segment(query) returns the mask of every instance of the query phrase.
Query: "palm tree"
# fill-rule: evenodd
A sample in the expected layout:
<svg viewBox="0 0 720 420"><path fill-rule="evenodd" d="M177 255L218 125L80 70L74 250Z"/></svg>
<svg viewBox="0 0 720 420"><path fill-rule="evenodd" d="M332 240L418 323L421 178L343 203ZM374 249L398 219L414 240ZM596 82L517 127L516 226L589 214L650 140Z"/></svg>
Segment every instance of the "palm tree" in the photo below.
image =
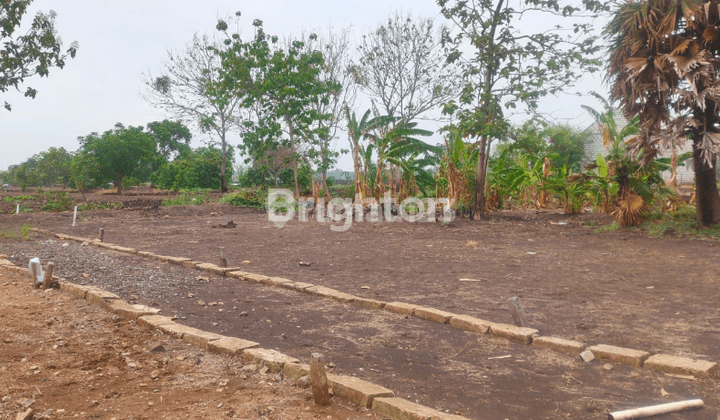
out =
<svg viewBox="0 0 720 420"><path fill-rule="evenodd" d="M663 149L668 150L673 144L682 145L688 138L693 144L693 162L697 192L696 199L696 219L698 228L709 227L720 222L720 198L716 182L716 158L720 148L720 74L720 32L717 28L720 24L720 0L643 0L645 1L621 3L614 18L605 29L605 35L611 42L608 80L612 83L611 98L620 101L626 117L638 115L640 123L640 133L630 147L631 154L643 150L644 163L650 162Z"/></svg>
<svg viewBox="0 0 720 420"><path fill-rule="evenodd" d="M367 176L368 170L367 163L369 158L363 159L367 150L363 147L362 142L370 136L370 132L388 124L392 119L386 116L382 116L370 118L371 110L367 110L359 121L354 112L350 114L349 107L345 106L345 114L348 125L348 136L352 150L354 164L355 186L355 196L359 194L361 199L363 195L367 194ZM360 169L364 159L364 170ZM369 156L373 155L371 147Z"/></svg>

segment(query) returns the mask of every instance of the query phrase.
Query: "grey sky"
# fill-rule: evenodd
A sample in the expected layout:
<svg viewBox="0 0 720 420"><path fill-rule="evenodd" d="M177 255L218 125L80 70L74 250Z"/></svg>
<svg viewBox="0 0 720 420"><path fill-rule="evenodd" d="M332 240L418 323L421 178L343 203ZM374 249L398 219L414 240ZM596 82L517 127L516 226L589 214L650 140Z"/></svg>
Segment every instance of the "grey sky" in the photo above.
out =
<svg viewBox="0 0 720 420"><path fill-rule="evenodd" d="M57 28L66 48L72 41L78 41L80 46L77 57L69 61L63 70L51 69L49 77L28 79L25 83L39 91L37 99L31 100L14 91L6 94L1 98L14 106L11 112L0 110L0 169L4 169L50 147L64 147L72 152L78 148L77 137L110 129L118 122L135 126L166 118L165 113L148 105L140 96L142 88L139 76L144 71L158 72L168 49L182 49L195 32L212 34L218 17L230 16L237 10L242 12L241 31L251 34L251 21L256 18L263 20L268 33L283 35L297 34L304 30L352 26L356 38L372 30L393 11L412 12L413 16L435 17L440 24L439 9L434 0L244 0L238 1L150 0L99 1L95 0L36 0L32 3L29 18L39 10L57 12ZM592 121L580 107L581 103L597 107L597 101L587 96L581 98L566 95L545 102L544 109L557 118L581 126L588 126ZM604 94L599 75L588 78L576 89L584 93L594 89ZM345 155L338 166L351 169L351 159ZM201 146L203 135L198 135L192 146ZM339 138L338 147L345 147L345 139ZM240 137L235 137L230 141L237 143ZM437 125L431 125L427 129L436 129Z"/></svg>

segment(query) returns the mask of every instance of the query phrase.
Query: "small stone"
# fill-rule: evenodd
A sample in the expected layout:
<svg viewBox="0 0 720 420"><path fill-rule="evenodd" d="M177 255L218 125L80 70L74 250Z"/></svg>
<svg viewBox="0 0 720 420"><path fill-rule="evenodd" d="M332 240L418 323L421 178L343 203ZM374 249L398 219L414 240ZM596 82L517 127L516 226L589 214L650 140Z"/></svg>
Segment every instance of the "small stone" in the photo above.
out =
<svg viewBox="0 0 720 420"><path fill-rule="evenodd" d="M158 345L150 350L151 353L158 353L165 352L165 348L162 345Z"/></svg>
<svg viewBox="0 0 720 420"><path fill-rule="evenodd" d="M138 300L138 296L136 295L130 295L130 300Z"/></svg>
<svg viewBox="0 0 720 420"><path fill-rule="evenodd" d="M246 311L242 311L239 315L240 316L248 316L248 313Z"/></svg>
<svg viewBox="0 0 720 420"><path fill-rule="evenodd" d="M609 371L613 369L613 368L612 364L607 363L603 365L603 369Z"/></svg>
<svg viewBox="0 0 720 420"><path fill-rule="evenodd" d="M269 370L269 368L267 366L263 366L259 371L259 373L265 375Z"/></svg>
<svg viewBox="0 0 720 420"><path fill-rule="evenodd" d="M201 300L200 300L196 302L198 303L197 304L200 306L205 306L205 302Z"/></svg>
<svg viewBox="0 0 720 420"><path fill-rule="evenodd" d="M21 363L24 363L28 360L26 358L22 358L21 361Z"/></svg>
<svg viewBox="0 0 720 420"><path fill-rule="evenodd" d="M256 364L247 364L249 365L244 365L241 369L242 372L247 373L253 373L257 371L258 369Z"/></svg>
<svg viewBox="0 0 720 420"><path fill-rule="evenodd" d="M31 370L38 370L39 368L38 366L34 365L29 368Z"/></svg>
<svg viewBox="0 0 720 420"><path fill-rule="evenodd" d="M188 293L188 298L193 298L195 295L192 293Z"/></svg>
<svg viewBox="0 0 720 420"><path fill-rule="evenodd" d="M127 365L128 367L133 369L138 367L139 366L135 363L133 362L129 362L131 363L127 363Z"/></svg>
<svg viewBox="0 0 720 420"><path fill-rule="evenodd" d="M213 307L218 305L218 303L216 302L211 302L207 305Z"/></svg>
<svg viewBox="0 0 720 420"><path fill-rule="evenodd" d="M92 407L97 406L99 405L99 401L95 400L91 401L91 402L89 406Z"/></svg>
<svg viewBox="0 0 720 420"><path fill-rule="evenodd" d="M9 396L4 396L1 401L3 402L1 403L5 403L11 400L11 397Z"/></svg>
<svg viewBox="0 0 720 420"><path fill-rule="evenodd" d="M594 360L595 358L594 354L590 351L587 350L581 353L580 352L580 357L584 362L588 363Z"/></svg>
<svg viewBox="0 0 720 420"><path fill-rule="evenodd" d="M371 288L368 286L361 286L361 289L369 290Z"/></svg>
<svg viewBox="0 0 720 420"><path fill-rule="evenodd" d="M307 376L303 376L297 380L297 386L300 388L305 389L309 387L310 387L310 381L308 377Z"/></svg>
<svg viewBox="0 0 720 420"><path fill-rule="evenodd" d="M29 399L27 399L23 404L23 408L28 408L34 404L35 402L35 400L31 398Z"/></svg>
<svg viewBox="0 0 720 420"><path fill-rule="evenodd" d="M151 401L147 403L149 404L147 405L152 406L153 404L153 402Z"/></svg>
<svg viewBox="0 0 720 420"><path fill-rule="evenodd" d="M151 371L150 378L154 380L157 379L158 379L159 375L160 374L158 370Z"/></svg>
<svg viewBox="0 0 720 420"><path fill-rule="evenodd" d="M25 412L17 414L16 420L30 420L33 416L33 410L30 408L25 411Z"/></svg>

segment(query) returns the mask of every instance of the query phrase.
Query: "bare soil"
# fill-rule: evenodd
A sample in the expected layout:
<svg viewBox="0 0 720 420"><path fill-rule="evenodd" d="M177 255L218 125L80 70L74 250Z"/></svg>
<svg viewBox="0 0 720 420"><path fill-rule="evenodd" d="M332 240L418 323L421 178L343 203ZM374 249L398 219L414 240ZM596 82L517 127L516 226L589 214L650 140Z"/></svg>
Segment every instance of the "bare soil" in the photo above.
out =
<svg viewBox="0 0 720 420"><path fill-rule="evenodd" d="M0 216L0 225L15 227L29 220L36 227L93 239L103 226L106 242L216 264L223 245L230 266L239 266L246 271L327 286L360 296L387 301L406 301L497 322L512 323L506 300L519 295L528 313L530 325L546 334L593 344L608 344L714 361L720 360L720 305L718 243L668 237L654 239L631 231L597 234L586 224L603 216L588 214L574 217L552 212L498 212L481 222L458 219L450 223L355 223L347 232L333 232L327 223L291 221L279 230L263 212L216 204L211 205L135 210L85 212L74 229L69 213ZM294 292L245 283L139 257L113 253L89 246L36 236L28 242L10 241L2 247L16 264L25 265L31 255L56 262L57 275L82 284L94 284L121 295L125 299L153 305L195 327L251 340L307 361L311 352L322 352L339 373L354 375L394 390L399 396L474 419L509 419L606 418L608 411L692 398L704 398L706 409L666 416L658 419L718 419L720 389L717 378L698 380L671 376L623 366L588 363L546 350L455 330L448 326L376 310L365 310ZM232 219L237 228L216 228ZM461 283L460 278L479 280Z"/></svg>
<svg viewBox="0 0 720 420"><path fill-rule="evenodd" d="M315 406L308 391L299 388L280 374L260 373L254 365L243 366L238 360L204 352L182 341L170 338L154 330L149 330L54 290L42 291L32 289L28 278L0 268L0 419L15 419L18 413L33 410L34 418L133 419L332 419L375 419L375 414L335 404L328 407Z"/></svg>

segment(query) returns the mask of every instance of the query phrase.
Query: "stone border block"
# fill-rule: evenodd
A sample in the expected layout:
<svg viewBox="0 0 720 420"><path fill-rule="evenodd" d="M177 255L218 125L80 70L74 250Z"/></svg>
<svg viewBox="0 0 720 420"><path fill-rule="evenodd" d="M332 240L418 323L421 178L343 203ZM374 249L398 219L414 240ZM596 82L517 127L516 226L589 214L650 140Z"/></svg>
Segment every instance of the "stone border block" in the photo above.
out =
<svg viewBox="0 0 720 420"><path fill-rule="evenodd" d="M269 278L268 276L260 275L259 274L245 273L245 275L241 278L245 281L249 281L247 282L262 284L266 282Z"/></svg>
<svg viewBox="0 0 720 420"><path fill-rule="evenodd" d="M279 277L270 277L266 280L265 284L272 286L279 287L284 284L288 284L293 282L291 280Z"/></svg>
<svg viewBox="0 0 720 420"><path fill-rule="evenodd" d="M288 363L299 363L299 360L288 356L274 350L271 350L259 348L253 348L249 349L243 350L241 360L244 362L253 362L264 365L270 369L270 371L275 372L282 371L285 364Z"/></svg>
<svg viewBox="0 0 720 420"><path fill-rule="evenodd" d="M166 334L170 335L176 338L183 339L186 333L192 333L195 331L201 331L190 327L173 322L169 323L158 325L156 328Z"/></svg>
<svg viewBox="0 0 720 420"><path fill-rule="evenodd" d="M338 396L362 407L371 408L374 399L378 397L394 397L394 393L388 389L357 378L348 376L344 376L332 374L327 375L329 385L332 387L334 396Z"/></svg>
<svg viewBox="0 0 720 420"><path fill-rule="evenodd" d="M419 318L434 321L439 323L444 324L448 323L453 316L457 316L455 314L437 309L428 307L419 307L414 310L413 315Z"/></svg>
<svg viewBox="0 0 720 420"><path fill-rule="evenodd" d="M650 356L649 352L638 350L619 347L601 344L586 348L593 353L593 355L599 359L636 367L641 367L646 359Z"/></svg>
<svg viewBox="0 0 720 420"><path fill-rule="evenodd" d="M418 308L418 305L402 302L391 302L386 304L384 309L397 314L404 315L412 315L414 311Z"/></svg>
<svg viewBox="0 0 720 420"><path fill-rule="evenodd" d="M310 365L306 364L296 363L285 363L282 371L284 375L293 379L297 381L302 377L310 375Z"/></svg>
<svg viewBox="0 0 720 420"><path fill-rule="evenodd" d="M574 340L569 340L557 337L541 336L533 339L532 344L534 346L551 349L551 350L577 356L582 352L585 347L584 344Z"/></svg>
<svg viewBox="0 0 720 420"><path fill-rule="evenodd" d="M335 289L330 288L323 286L313 286L304 290L304 292L313 295L329 298L346 303L352 303L356 301L358 297L347 293L341 292Z"/></svg>
<svg viewBox="0 0 720 420"><path fill-rule="evenodd" d="M455 315L450 319L449 324L454 328L466 331L474 332L482 334L487 334L494 323L467 315Z"/></svg>
<svg viewBox="0 0 720 420"><path fill-rule="evenodd" d="M461 416L448 414L399 398L394 398L378 397L373 400L372 410L380 415L391 418L395 420L469 420Z"/></svg>
<svg viewBox="0 0 720 420"><path fill-rule="evenodd" d="M108 292L93 286L87 286L87 292L85 296L85 300L90 303L96 305L105 309L109 309L108 308L109 301L114 300L119 300L120 298L118 295Z"/></svg>
<svg viewBox="0 0 720 420"><path fill-rule="evenodd" d="M156 259L157 256L158 255L153 252L145 251L139 251L138 250L137 255L142 256L147 258L151 258Z"/></svg>
<svg viewBox="0 0 720 420"><path fill-rule="evenodd" d="M138 324L145 327L153 328L157 328L162 325L175 323L170 317L158 315L147 315L145 316L140 316L137 320Z"/></svg>
<svg viewBox="0 0 720 420"><path fill-rule="evenodd" d="M196 261L191 260L187 261L184 261L180 264L184 267L187 268L195 268L199 263Z"/></svg>
<svg viewBox="0 0 720 420"><path fill-rule="evenodd" d="M230 267L232 268L223 267L210 263L197 263L194 268L200 270L209 272L217 275L224 276L228 272L232 272L237 271L240 267Z"/></svg>
<svg viewBox="0 0 720 420"><path fill-rule="evenodd" d="M247 349L256 348L260 346L259 343L249 341L234 337L227 337L223 336L222 338L210 341L208 343L207 347L209 351L221 354L224 354L233 356Z"/></svg>
<svg viewBox="0 0 720 420"><path fill-rule="evenodd" d="M208 350L209 342L222 339L227 337L222 335L210 332L205 331L190 327L185 327L187 328L182 335L182 339L205 350Z"/></svg>
<svg viewBox="0 0 720 420"><path fill-rule="evenodd" d="M717 363L712 362L662 354L659 354L648 357L644 362L643 367L657 371L678 374L692 375L699 378L708 377L718 372Z"/></svg>
<svg viewBox="0 0 720 420"><path fill-rule="evenodd" d="M249 273L242 271L232 271L225 274L227 275L225 276L235 278L242 280L244 280L245 276L249 274Z"/></svg>
<svg viewBox="0 0 720 420"><path fill-rule="evenodd" d="M368 309L382 309L386 306L386 302L383 302L378 300L370 299L359 297L354 297L352 303L357 306Z"/></svg>
<svg viewBox="0 0 720 420"><path fill-rule="evenodd" d="M107 309L112 312L125 319L136 319L142 316L151 315L155 315L161 310L154 308L148 307L144 305L132 305L120 299L116 299L107 301Z"/></svg>
<svg viewBox="0 0 720 420"><path fill-rule="evenodd" d="M315 285L307 283L301 282L291 282L293 283L284 284L280 286L282 287L303 292L308 288L315 286Z"/></svg>
<svg viewBox="0 0 720 420"><path fill-rule="evenodd" d="M69 294L77 298L84 299L86 295L88 290L88 286L84 286L65 281L59 281L59 286L61 291L65 293Z"/></svg>
<svg viewBox="0 0 720 420"><path fill-rule="evenodd" d="M514 325L506 324L498 324L495 323L491 324L489 333L493 335L507 339L511 341L527 344L532 343L534 336L538 335L539 331L535 329L523 327L518 327Z"/></svg>

